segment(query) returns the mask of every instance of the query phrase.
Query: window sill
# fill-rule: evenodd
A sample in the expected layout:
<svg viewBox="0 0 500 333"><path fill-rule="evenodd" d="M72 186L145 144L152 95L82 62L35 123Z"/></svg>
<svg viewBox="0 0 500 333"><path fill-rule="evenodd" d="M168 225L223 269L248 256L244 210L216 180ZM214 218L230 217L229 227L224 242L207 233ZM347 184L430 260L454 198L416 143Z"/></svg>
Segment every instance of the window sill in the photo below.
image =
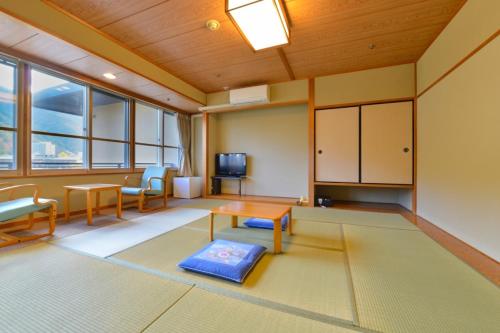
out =
<svg viewBox="0 0 500 333"><path fill-rule="evenodd" d="M115 175L140 174L144 172L146 168L137 168L135 169L94 169L90 170L82 169L42 170L29 170L25 176L21 174L16 171L12 171L0 172L0 179L32 178L43 177L77 176L85 176L108 175ZM178 167L167 167L167 171L179 171Z"/></svg>
<svg viewBox="0 0 500 333"><path fill-rule="evenodd" d="M24 175L14 174L10 175L4 174L0 174L0 179L30 178L45 177L75 176L87 176L106 175L110 175L123 174L121 175L140 173L134 170L128 169L124 170L118 169L94 170L90 171L79 169L81 170L31 170L28 174Z"/></svg>

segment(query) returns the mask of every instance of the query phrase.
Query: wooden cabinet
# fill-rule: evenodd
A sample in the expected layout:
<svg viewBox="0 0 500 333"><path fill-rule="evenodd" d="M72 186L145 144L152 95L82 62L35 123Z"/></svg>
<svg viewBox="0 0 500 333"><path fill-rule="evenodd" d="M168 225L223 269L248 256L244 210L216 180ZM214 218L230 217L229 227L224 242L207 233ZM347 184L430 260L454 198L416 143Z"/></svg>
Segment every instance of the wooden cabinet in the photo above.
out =
<svg viewBox="0 0 500 333"><path fill-rule="evenodd" d="M381 104L367 105L361 107L361 183L368 183L395 184L411 184L413 178L412 174L413 154L413 127L412 123L413 113L412 111L413 105L411 101L409 102L402 102Z"/></svg>
<svg viewBox="0 0 500 333"><path fill-rule="evenodd" d="M332 183L389 184L411 185L413 181L413 102L409 101L330 109L316 110L315 117L315 182Z"/></svg>
<svg viewBox="0 0 500 333"><path fill-rule="evenodd" d="M350 107L346 108L341 108L321 110L316 110L315 153L315 175L316 181L327 182L359 182L359 107Z"/></svg>

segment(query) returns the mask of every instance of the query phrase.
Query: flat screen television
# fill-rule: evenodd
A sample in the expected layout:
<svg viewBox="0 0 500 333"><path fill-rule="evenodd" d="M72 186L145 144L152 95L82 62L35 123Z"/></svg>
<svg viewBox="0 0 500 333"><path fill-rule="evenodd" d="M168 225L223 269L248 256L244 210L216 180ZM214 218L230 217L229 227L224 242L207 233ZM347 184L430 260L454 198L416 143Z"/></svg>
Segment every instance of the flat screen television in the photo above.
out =
<svg viewBox="0 0 500 333"><path fill-rule="evenodd" d="M237 177L246 176L246 153L220 153L216 154L215 163L215 168L216 176L226 176Z"/></svg>

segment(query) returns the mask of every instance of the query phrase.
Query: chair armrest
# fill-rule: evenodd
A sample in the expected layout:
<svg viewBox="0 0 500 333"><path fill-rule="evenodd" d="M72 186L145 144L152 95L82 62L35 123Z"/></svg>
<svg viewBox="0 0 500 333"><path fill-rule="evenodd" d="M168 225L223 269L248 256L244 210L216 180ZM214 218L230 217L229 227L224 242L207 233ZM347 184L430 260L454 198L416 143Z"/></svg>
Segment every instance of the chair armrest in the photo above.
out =
<svg viewBox="0 0 500 333"><path fill-rule="evenodd" d="M4 182L5 183L0 183L0 187L6 187L13 186L13 185L12 183Z"/></svg>
<svg viewBox="0 0 500 333"><path fill-rule="evenodd" d="M162 181L165 181L165 179L161 177L156 177L152 176L154 177L149 177L148 180L148 186L146 190L147 191L151 191L152 189L152 181L155 179Z"/></svg>
<svg viewBox="0 0 500 333"><path fill-rule="evenodd" d="M135 178L140 180L141 177L136 175L128 175L124 177L125 181L125 186L126 186L130 185L128 183L130 178Z"/></svg>
<svg viewBox="0 0 500 333"><path fill-rule="evenodd" d="M33 192L33 199L35 204L38 205L40 204L39 200L39 195L40 189L38 185L34 184L23 184L21 185L16 185L3 188L0 189L0 193L7 192L9 193L9 200L12 200L16 191L20 189L22 189L31 188Z"/></svg>

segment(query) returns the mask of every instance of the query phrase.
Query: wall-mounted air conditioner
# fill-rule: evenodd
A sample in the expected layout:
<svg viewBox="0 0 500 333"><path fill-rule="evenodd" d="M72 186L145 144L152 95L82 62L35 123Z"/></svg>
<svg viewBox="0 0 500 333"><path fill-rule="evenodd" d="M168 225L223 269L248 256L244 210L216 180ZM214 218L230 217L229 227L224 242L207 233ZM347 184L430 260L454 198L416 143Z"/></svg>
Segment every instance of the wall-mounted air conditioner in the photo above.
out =
<svg viewBox="0 0 500 333"><path fill-rule="evenodd" d="M234 89L229 91L229 100L231 105L251 104L264 103L270 103L270 92L269 85L260 85L256 86L238 89Z"/></svg>
<svg viewBox="0 0 500 333"><path fill-rule="evenodd" d="M263 104L270 103L270 89L269 85L260 85L251 87L229 90L229 104L214 105L198 107L199 111L205 112L209 112L222 111L226 109L231 109L238 106L256 104Z"/></svg>

